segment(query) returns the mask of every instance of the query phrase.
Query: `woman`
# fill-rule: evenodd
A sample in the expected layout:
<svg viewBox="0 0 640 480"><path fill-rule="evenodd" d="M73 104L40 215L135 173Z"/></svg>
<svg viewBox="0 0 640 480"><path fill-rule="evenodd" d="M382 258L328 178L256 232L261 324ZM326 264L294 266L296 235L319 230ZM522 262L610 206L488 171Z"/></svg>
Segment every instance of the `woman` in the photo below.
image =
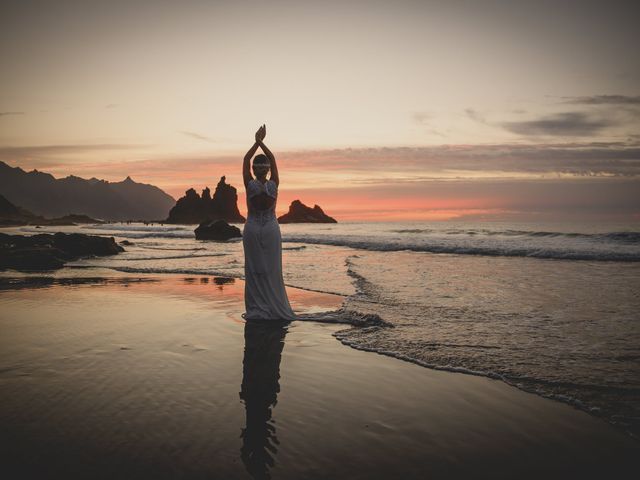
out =
<svg viewBox="0 0 640 480"><path fill-rule="evenodd" d="M266 126L262 125L255 134L255 142L244 157L243 168L243 176L247 199L248 214L243 233L243 244L245 259L245 305L246 311L243 317L248 320L266 319L295 320L296 316L291 308L284 285L282 270L281 232L276 218L275 211L279 181L278 171L275 158L263 142L266 135ZM251 176L250 159L260 145L265 154L257 154L253 161L253 171L255 178ZM265 178L271 169L270 179Z"/></svg>

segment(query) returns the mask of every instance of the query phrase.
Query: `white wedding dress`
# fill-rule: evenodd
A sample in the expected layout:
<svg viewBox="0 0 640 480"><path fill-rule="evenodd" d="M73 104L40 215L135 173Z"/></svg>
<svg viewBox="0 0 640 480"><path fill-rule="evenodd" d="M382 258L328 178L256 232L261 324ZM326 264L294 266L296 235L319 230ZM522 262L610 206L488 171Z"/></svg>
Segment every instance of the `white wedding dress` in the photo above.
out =
<svg viewBox="0 0 640 480"><path fill-rule="evenodd" d="M242 315L246 320L265 319L295 320L296 316L291 308L285 288L282 271L282 253L280 228L275 213L277 194L277 184L271 180L267 180L264 184L256 179L250 179L246 190L248 214L243 233L243 243L245 263L245 306L246 312ZM259 210L252 204L251 199L261 193L265 193L274 200L272 206L263 210Z"/></svg>
<svg viewBox="0 0 640 480"><path fill-rule="evenodd" d="M241 316L246 320L283 320L287 321L300 320L339 323L370 324L378 325L384 322L376 314L363 314L353 311L347 311L343 306L336 310L301 314L294 313L290 305L283 280L281 234L275 213L277 197L277 185L271 179L263 183L253 178L247 185L247 205L248 213L243 232L243 243L245 262L245 312ZM263 193L275 200L269 208L262 210L255 208L251 201L252 198Z"/></svg>

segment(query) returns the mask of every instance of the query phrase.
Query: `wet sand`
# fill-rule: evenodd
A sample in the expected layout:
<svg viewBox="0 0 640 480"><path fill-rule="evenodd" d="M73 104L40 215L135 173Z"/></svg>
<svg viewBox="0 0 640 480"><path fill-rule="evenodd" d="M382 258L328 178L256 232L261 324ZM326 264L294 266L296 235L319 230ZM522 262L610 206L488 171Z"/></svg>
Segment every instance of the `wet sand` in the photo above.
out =
<svg viewBox="0 0 640 480"><path fill-rule="evenodd" d="M5 478L253 478L312 479L341 478L614 478L637 471L640 443L602 421L566 405L525 393L496 380L428 369L393 358L348 348L330 335L346 326L303 322L286 325L246 323L241 319L244 286L242 281L202 276L120 274L107 270L62 270L47 278L31 277L29 281L0 278L0 452ZM339 307L342 297L288 289L295 311L319 311Z"/></svg>

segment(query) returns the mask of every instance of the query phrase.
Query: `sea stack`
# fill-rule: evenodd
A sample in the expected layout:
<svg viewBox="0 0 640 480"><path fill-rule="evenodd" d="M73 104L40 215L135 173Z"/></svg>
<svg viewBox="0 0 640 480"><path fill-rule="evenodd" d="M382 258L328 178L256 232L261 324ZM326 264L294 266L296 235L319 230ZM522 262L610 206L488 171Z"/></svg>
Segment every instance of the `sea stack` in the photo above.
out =
<svg viewBox="0 0 640 480"><path fill-rule="evenodd" d="M198 195L195 189L191 188L186 191L184 196L179 199L174 207L170 210L168 219L164 223L174 223L197 224L208 223L218 220L223 220L230 223L244 223L245 219L240 213L237 204L238 197L236 188L226 183L226 177L222 176L212 197L208 186L202 191L202 195Z"/></svg>
<svg viewBox="0 0 640 480"><path fill-rule="evenodd" d="M299 200L294 200L291 204L287 213L277 218L279 223L337 223L337 220L325 214L320 206L316 205L312 208L305 205Z"/></svg>

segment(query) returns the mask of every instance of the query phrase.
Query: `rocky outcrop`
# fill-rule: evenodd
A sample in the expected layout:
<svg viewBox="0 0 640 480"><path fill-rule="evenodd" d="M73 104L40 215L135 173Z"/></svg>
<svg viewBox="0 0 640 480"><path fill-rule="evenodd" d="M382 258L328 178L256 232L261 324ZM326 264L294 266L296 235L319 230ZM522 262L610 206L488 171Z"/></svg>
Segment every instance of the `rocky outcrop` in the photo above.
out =
<svg viewBox="0 0 640 480"><path fill-rule="evenodd" d="M206 223L210 223L216 220L222 220L232 223L242 223L246 220L239 212L237 204L238 197L236 188L226 183L226 177L222 176L212 197L208 187L204 189L201 196L192 188L186 191L184 196L179 199L174 207L170 210L169 215L165 223L199 224Z"/></svg>
<svg viewBox="0 0 640 480"><path fill-rule="evenodd" d="M23 208L17 206L7 200L4 196L0 195L0 226L40 225L73 225L83 223L104 223L100 221L89 217L85 215L72 214L50 219L37 215Z"/></svg>
<svg viewBox="0 0 640 480"><path fill-rule="evenodd" d="M0 270L13 269L22 271L45 270L51 270L63 267L65 262L88 256L114 255L125 250L117 244L113 237L105 237L81 234L65 234L60 232L53 234L40 234L31 236L0 234Z"/></svg>
<svg viewBox="0 0 640 480"><path fill-rule="evenodd" d="M157 187L133 181L129 176L123 182L110 182L94 178L86 179L72 175L58 180L49 174L35 170L27 172L18 167L12 167L0 161L0 191L10 202L19 205L40 216L57 217L73 212L95 218L110 220L157 220L165 218L169 209L176 203L173 198Z"/></svg>
<svg viewBox="0 0 640 480"><path fill-rule="evenodd" d="M192 187L186 191L184 196L177 200L176 205L169 211L169 215L165 222L166 223L198 223L203 220L206 214L205 204L209 203L204 201Z"/></svg>
<svg viewBox="0 0 640 480"><path fill-rule="evenodd" d="M291 204L287 213L277 218L279 223L337 223L337 220L325 214L320 206L316 205L312 208L308 207L298 200L294 200Z"/></svg>
<svg viewBox="0 0 640 480"><path fill-rule="evenodd" d="M223 241L235 238L242 237L240 229L227 223L223 220L217 220L212 222L205 222L198 226L195 230L196 239L203 240L212 240Z"/></svg>

